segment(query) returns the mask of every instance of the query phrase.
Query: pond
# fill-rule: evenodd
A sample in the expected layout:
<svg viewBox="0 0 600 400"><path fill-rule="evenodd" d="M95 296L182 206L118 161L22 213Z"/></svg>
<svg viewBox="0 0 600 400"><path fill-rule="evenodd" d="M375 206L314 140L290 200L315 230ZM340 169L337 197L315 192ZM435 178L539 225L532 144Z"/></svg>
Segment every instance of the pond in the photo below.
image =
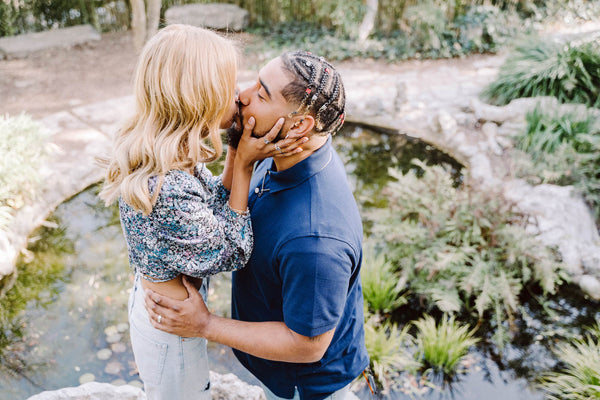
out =
<svg viewBox="0 0 600 400"><path fill-rule="evenodd" d="M0 337L0 400L24 399L42 391L74 386L89 380L119 384L141 385L138 379L129 342L126 305L132 280L116 208L105 208L96 196L98 187L92 187L59 206L47 225L34 233L27 263L22 260L15 285L1 301L2 329ZM554 309L555 320L546 320L537 313L538 302L524 302L529 317L520 333L500 357L493 347L482 346L472 354L472 368L443 393L428 393L424 398L435 399L453 396L462 399L543 399L542 393L530 387L537 372L555 364L545 342L535 335L542 327L560 336L562 330L576 330L598 317L597 305L586 303L577 290L573 290L572 296L553 299L545 305ZM430 164L442 164L451 173L457 185L461 182L461 165L448 156L425 143L401 135L378 133L355 126L346 128L334 141L347 166L349 179L361 207L375 206L368 200L386 184L388 167L394 166L406 171L417 168L410 163L414 157ZM258 383L234 358L230 349L214 344L209 344L210 369L220 373L233 373L253 385ZM221 274L210 282L209 306L213 312L229 316L229 274ZM381 397L388 399L405 399L411 398L399 390ZM369 398L367 390L362 388L358 393L360 398Z"/></svg>

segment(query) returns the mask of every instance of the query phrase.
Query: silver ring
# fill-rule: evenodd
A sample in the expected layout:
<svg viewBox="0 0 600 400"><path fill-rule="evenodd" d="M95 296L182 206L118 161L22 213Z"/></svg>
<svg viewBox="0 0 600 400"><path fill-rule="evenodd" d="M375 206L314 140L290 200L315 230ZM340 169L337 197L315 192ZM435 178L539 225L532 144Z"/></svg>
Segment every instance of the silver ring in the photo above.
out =
<svg viewBox="0 0 600 400"><path fill-rule="evenodd" d="M276 144L275 145L275 149L279 151L280 154L283 154L283 152L281 148Z"/></svg>
<svg viewBox="0 0 600 400"><path fill-rule="evenodd" d="M263 137L264 143L267 144L272 143L265 137Z"/></svg>
<svg viewBox="0 0 600 400"><path fill-rule="evenodd" d="M157 323L160 324L162 319L162 315L158 315L157 319Z"/></svg>

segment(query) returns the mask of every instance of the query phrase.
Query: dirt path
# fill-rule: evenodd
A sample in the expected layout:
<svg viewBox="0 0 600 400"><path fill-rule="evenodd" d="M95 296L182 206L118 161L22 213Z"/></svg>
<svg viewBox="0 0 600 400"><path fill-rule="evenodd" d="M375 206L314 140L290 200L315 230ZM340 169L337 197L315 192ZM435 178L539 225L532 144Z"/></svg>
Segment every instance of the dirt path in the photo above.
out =
<svg viewBox="0 0 600 400"><path fill-rule="evenodd" d="M0 60L0 115L17 115L24 111L36 118L41 118L53 113L79 106L128 95L132 93L131 82L137 58L132 42L131 31L102 34L102 40L68 48L58 48L37 52L23 59ZM464 59L427 61L410 61L393 64L388 64L382 61L365 60L335 63L342 68L377 70L392 74L416 69L438 68L443 65L454 66L464 63L471 63L481 55ZM239 76L240 81L255 79L255 70L264 62L265 56L260 54L244 56ZM248 34L239 34L234 37L243 44L258 39Z"/></svg>

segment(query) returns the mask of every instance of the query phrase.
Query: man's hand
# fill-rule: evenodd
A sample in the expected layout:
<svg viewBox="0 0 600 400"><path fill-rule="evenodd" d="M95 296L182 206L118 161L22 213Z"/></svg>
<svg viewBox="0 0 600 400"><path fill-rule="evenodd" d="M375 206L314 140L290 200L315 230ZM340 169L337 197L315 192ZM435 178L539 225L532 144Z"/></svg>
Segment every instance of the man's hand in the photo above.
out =
<svg viewBox="0 0 600 400"><path fill-rule="evenodd" d="M149 289L145 290L145 306L148 312L152 325L156 328L172 334L184 337L203 337L205 331L212 316L208 310L200 294L188 280L183 276L183 282L188 292L188 298L182 301L174 300L159 294Z"/></svg>

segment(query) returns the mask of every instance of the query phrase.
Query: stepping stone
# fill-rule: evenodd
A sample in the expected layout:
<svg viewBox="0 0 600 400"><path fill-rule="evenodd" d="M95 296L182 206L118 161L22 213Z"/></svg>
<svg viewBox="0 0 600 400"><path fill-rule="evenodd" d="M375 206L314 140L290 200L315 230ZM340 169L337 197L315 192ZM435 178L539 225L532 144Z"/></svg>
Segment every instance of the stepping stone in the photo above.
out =
<svg viewBox="0 0 600 400"><path fill-rule="evenodd" d="M13 58L24 57L31 53L42 50L58 47L69 47L78 44L82 44L91 41L100 40L101 36L91 25L78 25L71 27L48 30L49 31L38 32L0 38L0 59L8 57Z"/></svg>

